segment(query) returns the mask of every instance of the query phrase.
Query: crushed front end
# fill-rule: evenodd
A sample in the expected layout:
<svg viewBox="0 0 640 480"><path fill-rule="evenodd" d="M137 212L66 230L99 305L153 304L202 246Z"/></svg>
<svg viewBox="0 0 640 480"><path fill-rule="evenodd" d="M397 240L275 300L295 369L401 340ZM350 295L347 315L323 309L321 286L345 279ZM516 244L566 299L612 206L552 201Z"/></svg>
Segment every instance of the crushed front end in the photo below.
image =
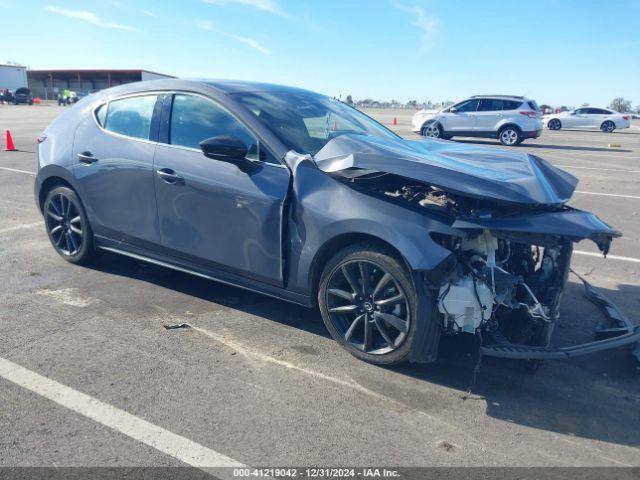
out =
<svg viewBox="0 0 640 480"><path fill-rule="evenodd" d="M441 276L437 290L437 308L442 317L442 324L445 332L452 335L464 333L478 334L482 341L481 350L484 355L506 358L535 360L568 358L627 345L631 346L632 352L640 361L640 326L636 326L613 304L583 279L586 297L595 304L610 321L612 326L595 332L599 339L582 345L563 347L550 347L551 336L560 316L560 304L568 279L574 242L588 238L594 241L605 255L608 251L612 238L620 235L592 214L564 207L555 211L518 213L504 217L489 215L457 219L452 225L465 233L461 237L436 235L436 240L452 252L456 262L450 262L451 268Z"/></svg>

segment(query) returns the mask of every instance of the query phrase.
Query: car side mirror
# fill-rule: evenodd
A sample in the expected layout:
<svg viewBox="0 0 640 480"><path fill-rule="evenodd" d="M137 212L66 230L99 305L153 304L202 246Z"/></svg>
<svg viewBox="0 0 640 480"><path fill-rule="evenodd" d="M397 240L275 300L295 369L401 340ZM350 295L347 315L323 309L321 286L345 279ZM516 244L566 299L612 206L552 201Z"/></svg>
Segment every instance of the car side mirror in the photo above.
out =
<svg viewBox="0 0 640 480"><path fill-rule="evenodd" d="M459 110L457 108L453 107L452 106L449 110L450 113L455 113Z"/></svg>
<svg viewBox="0 0 640 480"><path fill-rule="evenodd" d="M209 158L236 164L250 162L246 158L248 151L247 147L243 141L237 137L224 135L204 139L199 145L204 155Z"/></svg>

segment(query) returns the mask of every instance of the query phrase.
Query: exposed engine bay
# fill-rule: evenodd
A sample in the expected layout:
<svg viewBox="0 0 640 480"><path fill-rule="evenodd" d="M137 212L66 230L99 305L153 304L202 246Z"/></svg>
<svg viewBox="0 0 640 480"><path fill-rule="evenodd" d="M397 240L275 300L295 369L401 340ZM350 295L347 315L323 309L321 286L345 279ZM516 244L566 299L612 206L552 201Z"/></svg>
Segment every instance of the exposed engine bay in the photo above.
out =
<svg viewBox="0 0 640 480"><path fill-rule="evenodd" d="M432 287L436 293L436 302L444 334L477 334L491 345L482 349L488 355L525 359L562 358L614 347L606 346L609 341L625 342L625 337L638 336L639 329L585 281L586 295L615 323L615 328L600 331L601 337L616 337L575 347L563 348L549 347L552 333L560 315L560 301L568 280L573 242L588 238L594 241L606 256L613 238L612 234L587 234L574 227L567 235L555 234L551 224L527 231L513 231L483 228L483 224L496 223L507 226L511 220L550 214L550 218L559 215L585 214L564 205L529 208L515 206L497 205L491 201L460 196L432 186L411 183L395 175L352 170L342 178L353 184L354 188L366 190L394 201L404 202L415 208L423 208L449 219L452 226L462 225L459 236L433 233L432 238L452 253L451 261ZM633 350L640 361L640 345ZM605 334L614 330L622 336Z"/></svg>
<svg viewBox="0 0 640 480"><path fill-rule="evenodd" d="M438 242L453 253L456 260L455 265L441 279L437 299L438 310L442 315L443 328L448 333L499 332L511 342L528 345L547 345L553 325L559 316L559 302L567 280L572 249L572 241L558 237L538 235L527 241L526 237L492 232L486 228L466 233L465 237L433 235ZM385 189L384 194L389 197L403 200L454 217L494 216L496 208L483 201L458 198L440 189L423 185L411 186L405 184L391 190ZM398 177L391 176L383 182L377 177L380 185L397 187ZM501 217L517 212L515 208L502 208L499 212ZM360 182L371 184L374 178L366 175Z"/></svg>
<svg viewBox="0 0 640 480"><path fill-rule="evenodd" d="M559 240L556 245L543 246L520 243L500 237L485 229L477 236L467 239L450 239L450 246L458 261L455 268L445 277L439 291L437 303L439 312L443 315L444 330L453 333L475 333L479 330L490 332L501 332L510 342L529 345L545 345L551 326L559 317L559 301L567 279L572 242Z"/></svg>

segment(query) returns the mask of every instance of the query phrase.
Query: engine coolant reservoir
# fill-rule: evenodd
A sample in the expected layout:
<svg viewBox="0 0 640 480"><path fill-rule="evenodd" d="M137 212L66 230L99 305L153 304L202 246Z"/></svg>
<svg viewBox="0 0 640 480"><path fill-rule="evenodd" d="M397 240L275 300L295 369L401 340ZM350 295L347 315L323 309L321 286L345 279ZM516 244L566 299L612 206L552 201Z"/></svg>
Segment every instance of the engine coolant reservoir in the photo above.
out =
<svg viewBox="0 0 640 480"><path fill-rule="evenodd" d="M479 280L475 280L475 291L474 288L474 280L469 276L462 278L455 283L442 286L440 290L438 306L439 310L445 317L445 326L453 324L455 331L462 331L473 334L482 323L490 318L494 304L493 296L489 287L483 282ZM477 301L479 296L480 303Z"/></svg>

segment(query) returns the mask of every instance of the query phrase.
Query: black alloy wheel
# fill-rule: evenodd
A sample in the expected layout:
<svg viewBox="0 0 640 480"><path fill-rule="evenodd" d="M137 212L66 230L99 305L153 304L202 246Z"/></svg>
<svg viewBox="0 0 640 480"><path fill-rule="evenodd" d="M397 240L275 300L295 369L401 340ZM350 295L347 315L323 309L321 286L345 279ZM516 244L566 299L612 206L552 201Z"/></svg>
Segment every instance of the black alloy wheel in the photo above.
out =
<svg viewBox="0 0 640 480"><path fill-rule="evenodd" d="M54 188L48 193L43 206L43 211L47 233L54 248L62 257L73 263L84 263L94 254L93 243L93 235L83 208L75 192L68 187L60 186Z"/></svg>
<svg viewBox="0 0 640 480"><path fill-rule="evenodd" d="M357 246L348 248L338 253L326 267L321 279L319 294L319 303L324 322L333 337L358 358L377 364L390 364L399 363L407 359L415 329L415 312L417 308L417 296L412 282L403 264L390 255L374 248L359 248Z"/></svg>

